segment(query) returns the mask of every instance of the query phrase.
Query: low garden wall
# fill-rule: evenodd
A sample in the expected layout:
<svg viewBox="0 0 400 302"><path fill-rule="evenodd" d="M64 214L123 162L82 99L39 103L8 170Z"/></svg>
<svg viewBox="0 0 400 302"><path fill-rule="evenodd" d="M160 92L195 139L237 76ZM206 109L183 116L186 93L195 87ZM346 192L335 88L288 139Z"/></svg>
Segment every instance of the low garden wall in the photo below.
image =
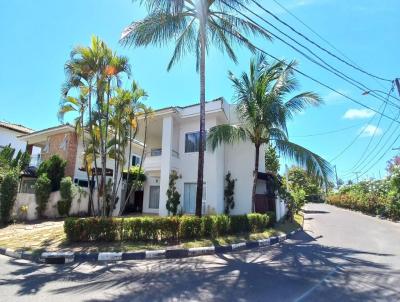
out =
<svg viewBox="0 0 400 302"><path fill-rule="evenodd" d="M139 242L144 241L162 242L169 241L178 241L184 239L214 238L223 235L256 232L261 232L274 224L275 220L275 213L270 212L266 214L253 214L229 216L225 215L216 215L204 216L200 218L195 216L150 217L116 218L67 218L64 223L64 230L69 241L74 242L103 241L109 241L126 240Z"/></svg>
<svg viewBox="0 0 400 302"><path fill-rule="evenodd" d="M36 201L35 194L25 193L18 193L16 199L12 212L12 216L18 220L25 220L29 221L38 219L36 208L37 206ZM73 199L71 207L70 214L71 215L81 216L82 213L86 213L88 208L88 194L85 195L81 194L76 194ZM60 217L57 208L57 202L61 199L59 190L51 193L48 201L44 216L50 218L55 218ZM27 207L26 214L22 214L21 208L25 206Z"/></svg>

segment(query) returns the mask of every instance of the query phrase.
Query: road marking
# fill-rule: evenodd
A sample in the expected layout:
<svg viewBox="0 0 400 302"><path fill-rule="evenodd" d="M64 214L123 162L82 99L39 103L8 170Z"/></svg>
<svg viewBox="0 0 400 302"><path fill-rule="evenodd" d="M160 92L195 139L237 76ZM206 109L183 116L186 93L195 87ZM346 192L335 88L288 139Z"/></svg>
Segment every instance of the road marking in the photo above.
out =
<svg viewBox="0 0 400 302"><path fill-rule="evenodd" d="M299 302L308 296L316 289L320 286L331 276L335 273L341 270L338 266L337 267L326 275L325 276L325 277L312 287L304 293L299 297L294 300L294 302Z"/></svg>

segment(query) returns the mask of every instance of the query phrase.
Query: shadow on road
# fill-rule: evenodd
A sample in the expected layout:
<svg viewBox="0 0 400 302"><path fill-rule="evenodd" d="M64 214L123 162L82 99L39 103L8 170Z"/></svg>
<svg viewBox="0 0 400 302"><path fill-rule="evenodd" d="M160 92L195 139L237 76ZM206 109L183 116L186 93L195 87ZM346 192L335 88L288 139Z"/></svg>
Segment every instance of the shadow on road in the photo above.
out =
<svg viewBox="0 0 400 302"><path fill-rule="evenodd" d="M170 260L162 260L112 263L99 265L77 264L52 267L53 273L49 274L48 269L45 265L31 264L10 260L18 269L0 281L0 285L10 284L19 286L18 296L29 295L33 296L47 284L54 282L64 282L56 289L52 290L51 294L55 295L64 293L85 294L104 292L103 299L93 299L87 301L153 301L168 300L173 298L185 300L212 300L216 301L243 300L293 301L328 275L337 270L330 280L324 283L323 301L335 301L337 296L343 301L359 301L384 299L386 301L397 300L399 292L395 289L399 281L399 272L393 272L385 266L362 259L364 255L378 255L364 251L320 246L311 235L301 231L288 243L268 248L223 255ZM356 291L347 285L352 282L356 282L358 277L367 278L375 287L360 288ZM390 277L393 282L393 288L387 281ZM378 257L385 257L390 255L380 253ZM326 291L333 292L330 296Z"/></svg>
<svg viewBox="0 0 400 302"><path fill-rule="evenodd" d="M331 212L326 211L316 210L304 210L302 211L306 214L328 214Z"/></svg>

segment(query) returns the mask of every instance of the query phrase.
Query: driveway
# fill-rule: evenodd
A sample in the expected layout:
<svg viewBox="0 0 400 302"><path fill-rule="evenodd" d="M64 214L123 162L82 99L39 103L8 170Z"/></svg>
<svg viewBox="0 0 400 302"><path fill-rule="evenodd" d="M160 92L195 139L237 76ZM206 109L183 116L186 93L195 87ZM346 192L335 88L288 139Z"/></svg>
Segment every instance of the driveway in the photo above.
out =
<svg viewBox="0 0 400 302"><path fill-rule="evenodd" d="M57 266L40 265L0 256L0 301L7 301L188 301L400 301L400 225L368 216L322 204L309 204L305 210L305 232L300 232L292 239L278 246L223 255L198 257L174 260L135 261L97 265L93 264L80 264Z"/></svg>

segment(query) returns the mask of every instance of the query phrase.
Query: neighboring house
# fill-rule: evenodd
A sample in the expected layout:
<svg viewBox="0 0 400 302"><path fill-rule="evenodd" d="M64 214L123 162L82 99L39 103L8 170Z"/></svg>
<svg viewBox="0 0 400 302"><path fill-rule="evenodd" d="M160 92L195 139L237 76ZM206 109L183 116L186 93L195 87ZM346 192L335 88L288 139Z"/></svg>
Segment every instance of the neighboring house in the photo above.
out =
<svg viewBox="0 0 400 302"><path fill-rule="evenodd" d="M82 139L78 137L73 126L66 124L45 129L20 136L21 140L25 141L28 146L29 151L33 147L38 147L41 149L40 160L36 162L34 166L38 167L43 160L47 160L53 155L57 155L67 161L65 172L65 176L70 176L73 180L75 184L85 188L89 188L89 183L83 162L83 157L84 151ZM131 158L124 168L129 164L131 166L140 163L140 155L143 149L143 144L135 140L132 144L132 154ZM21 184L21 193L33 193L32 188L32 184L33 180L32 175L25 175ZM114 163L113 159L107 158L107 178L112 178ZM129 157L129 148L126 148L125 158ZM118 203L115 213L120 209ZM96 177L93 184L96 185ZM86 207L82 205L82 210Z"/></svg>
<svg viewBox="0 0 400 302"><path fill-rule="evenodd" d="M167 199L166 192L168 188L170 172L174 169L181 177L177 182L177 189L181 195L181 206L184 213L193 214L195 210L198 152L199 144L199 104L182 107L172 107L156 110L150 119L148 125L147 139L142 163L146 178L142 192L135 193L135 205L132 210L150 214L167 215L166 203ZM203 201L203 214L224 213L224 198L225 176L229 171L235 180L235 207L230 213L235 214L244 214L252 211L251 195L252 191L255 150L254 145L250 142L242 142L232 145L221 144L215 151L206 149L205 155ZM67 160L66 175L71 176L76 183L84 187L88 185L86 173L81 169L83 148L81 139L76 136L74 127L68 125L62 125L24 135L20 138L30 145L41 147L41 158L46 159L55 153ZM223 97L206 103L206 131L214 126L222 124L239 124L234 106L226 102ZM280 218L281 206L280 202L268 198L267 176L264 165L264 150L260 148L259 177L257 187L257 208L261 211L277 211ZM144 142L144 120L139 120L139 127L138 140L132 143L132 157L129 161L130 165L139 164L144 145L138 141ZM106 168L113 169L113 159L108 159ZM122 184L120 193L124 196L126 186ZM114 212L118 212L120 205L119 201Z"/></svg>
<svg viewBox="0 0 400 302"><path fill-rule="evenodd" d="M0 152L6 145L11 145L11 147L15 149L15 156L19 151L24 152L27 146L26 141L20 139L19 136L27 134L34 132L35 131L31 129L20 125L11 123L3 121L0 121ZM34 154L39 154L40 150L36 149L30 151Z"/></svg>

